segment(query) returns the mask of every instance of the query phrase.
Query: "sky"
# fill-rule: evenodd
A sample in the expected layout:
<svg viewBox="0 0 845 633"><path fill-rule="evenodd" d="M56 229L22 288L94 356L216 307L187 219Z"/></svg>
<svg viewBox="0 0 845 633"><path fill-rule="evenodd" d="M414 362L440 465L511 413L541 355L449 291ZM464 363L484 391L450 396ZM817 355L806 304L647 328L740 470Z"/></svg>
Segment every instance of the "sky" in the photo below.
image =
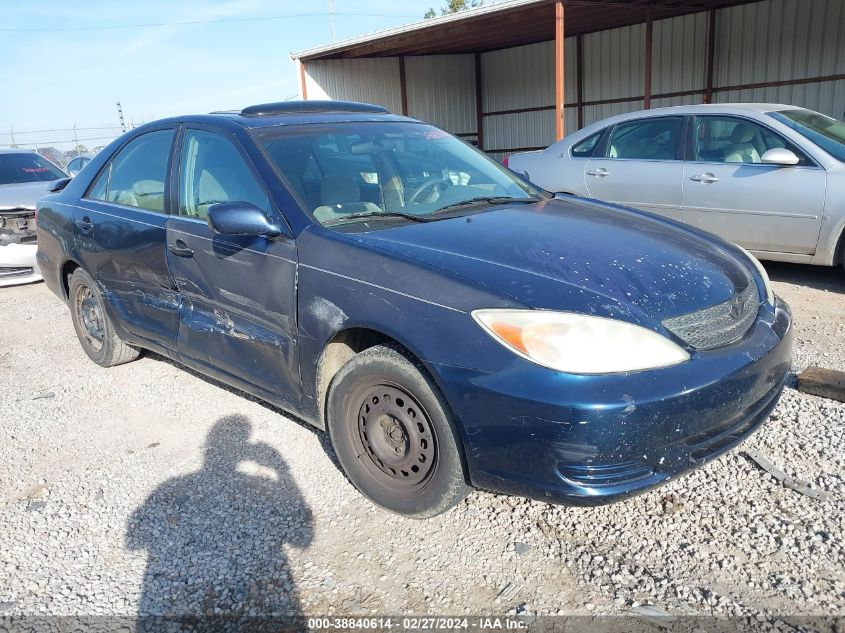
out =
<svg viewBox="0 0 845 633"><path fill-rule="evenodd" d="M9 144L12 128L18 144L50 143L66 149L72 132L25 133L34 131L80 128L76 136L91 148L107 141L96 138L113 130L91 130L119 125L115 102L120 100L127 126L174 115L244 107L250 104L283 100L298 94L298 75L289 53L332 42L327 0L77 0L73 2L18 0L0 0L3 9L0 23L0 146ZM419 20L430 6L438 7L445 2L425 0L334 0L334 24L336 41Z"/></svg>

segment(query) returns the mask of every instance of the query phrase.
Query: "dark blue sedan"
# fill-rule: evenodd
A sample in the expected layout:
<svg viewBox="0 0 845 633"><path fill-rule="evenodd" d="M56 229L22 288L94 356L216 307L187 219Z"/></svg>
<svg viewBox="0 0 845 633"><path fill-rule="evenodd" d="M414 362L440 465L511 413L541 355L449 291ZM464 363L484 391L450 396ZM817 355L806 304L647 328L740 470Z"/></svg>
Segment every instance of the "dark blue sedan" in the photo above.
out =
<svg viewBox="0 0 845 633"><path fill-rule="evenodd" d="M650 214L577 198L554 199L439 128L368 105L342 102L295 102L251 107L242 111L168 119L134 129L99 153L72 181L61 181L39 202L38 261L48 286L67 303L82 347L93 361L106 367L135 359L143 349L152 350L274 404L327 431L348 478L372 501L399 514L428 518L458 503L472 486L564 504L601 504L644 491L737 445L765 420L779 398L791 356L791 319L788 307L773 294L764 270L750 254L711 235Z"/></svg>

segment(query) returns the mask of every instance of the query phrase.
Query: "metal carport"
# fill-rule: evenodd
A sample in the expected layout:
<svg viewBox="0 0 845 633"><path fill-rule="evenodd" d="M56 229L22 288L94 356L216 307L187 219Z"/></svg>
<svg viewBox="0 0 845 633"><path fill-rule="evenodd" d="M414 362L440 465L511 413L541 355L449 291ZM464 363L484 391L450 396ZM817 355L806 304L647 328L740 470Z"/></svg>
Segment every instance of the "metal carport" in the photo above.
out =
<svg viewBox="0 0 845 633"><path fill-rule="evenodd" d="M845 105L845 4L840 0L515 0L428 20L292 54L299 68L301 97L353 99L382 103L392 110L434 122L499 157L512 152L543 147L570 131L612 114L649 107L706 102L765 101L797 103L841 118Z"/></svg>

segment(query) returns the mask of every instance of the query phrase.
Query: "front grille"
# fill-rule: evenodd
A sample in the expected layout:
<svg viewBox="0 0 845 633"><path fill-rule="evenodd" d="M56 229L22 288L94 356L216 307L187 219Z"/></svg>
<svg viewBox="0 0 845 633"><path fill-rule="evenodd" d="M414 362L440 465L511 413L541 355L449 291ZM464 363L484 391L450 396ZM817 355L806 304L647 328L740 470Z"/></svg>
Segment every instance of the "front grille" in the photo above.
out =
<svg viewBox="0 0 845 633"><path fill-rule="evenodd" d="M4 246L8 244L19 244L34 243L37 239L36 230L35 211L31 209L20 208L0 209L0 246Z"/></svg>
<svg viewBox="0 0 845 633"><path fill-rule="evenodd" d="M750 278L745 288L735 294L727 301L705 309L664 320L663 324L667 329L693 347L702 350L716 348L739 340L749 329L757 316L760 303L757 286Z"/></svg>
<svg viewBox="0 0 845 633"><path fill-rule="evenodd" d="M782 384L778 383L748 410L744 411L739 415L684 440L684 444L692 449L690 459L694 461L701 461L740 442L762 421L761 414L771 410L776 404L782 389Z"/></svg>

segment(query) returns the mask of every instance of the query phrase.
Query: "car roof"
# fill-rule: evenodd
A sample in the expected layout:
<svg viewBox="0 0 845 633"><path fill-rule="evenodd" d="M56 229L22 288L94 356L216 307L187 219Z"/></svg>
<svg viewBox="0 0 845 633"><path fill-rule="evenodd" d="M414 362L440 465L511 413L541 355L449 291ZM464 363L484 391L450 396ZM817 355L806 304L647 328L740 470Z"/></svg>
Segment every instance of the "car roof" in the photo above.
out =
<svg viewBox="0 0 845 633"><path fill-rule="evenodd" d="M677 106L672 106L663 108L655 109L675 112L684 111L691 113L708 112L750 112L762 113L785 110L800 110L804 108L792 105L772 103L716 103L714 104L701 104Z"/></svg>
<svg viewBox="0 0 845 633"><path fill-rule="evenodd" d="M221 111L205 114L178 116L156 121L141 127L170 123L184 123L189 122L222 125L226 127L235 126L252 129L315 124L350 122L420 122L416 119L390 113L386 108L369 104L341 101L294 101L250 106L239 111Z"/></svg>
<svg viewBox="0 0 845 633"><path fill-rule="evenodd" d="M805 110L807 109L792 105L772 103L718 103L714 104L702 104L670 106L645 110L638 110L626 113L610 116L590 124L569 135L557 143L562 144L577 142L590 135L613 124L650 117L663 116L678 116L700 114L711 114L737 115L762 114L770 112L789 110Z"/></svg>

